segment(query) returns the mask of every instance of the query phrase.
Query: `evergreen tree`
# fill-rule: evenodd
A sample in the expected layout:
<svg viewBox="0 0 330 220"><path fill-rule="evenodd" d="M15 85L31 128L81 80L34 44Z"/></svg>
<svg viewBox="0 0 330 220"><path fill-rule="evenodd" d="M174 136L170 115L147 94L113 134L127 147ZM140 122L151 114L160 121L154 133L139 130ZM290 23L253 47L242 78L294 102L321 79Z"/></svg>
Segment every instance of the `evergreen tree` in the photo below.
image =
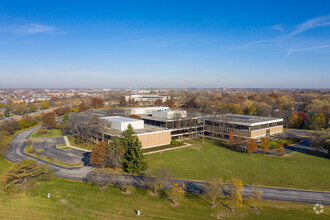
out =
<svg viewBox="0 0 330 220"><path fill-rule="evenodd" d="M133 128L130 123L129 125L128 125L126 130L122 132L121 137L122 146L127 150L127 147L132 145L132 143L138 138L135 135L135 133Z"/></svg>
<svg viewBox="0 0 330 220"><path fill-rule="evenodd" d="M124 158L123 167L127 172L132 173L139 173L147 169L147 162L145 157L142 152L141 147L142 149L142 145L135 133L131 125L129 125L126 130L122 133L122 142L123 146L125 149L125 153Z"/></svg>

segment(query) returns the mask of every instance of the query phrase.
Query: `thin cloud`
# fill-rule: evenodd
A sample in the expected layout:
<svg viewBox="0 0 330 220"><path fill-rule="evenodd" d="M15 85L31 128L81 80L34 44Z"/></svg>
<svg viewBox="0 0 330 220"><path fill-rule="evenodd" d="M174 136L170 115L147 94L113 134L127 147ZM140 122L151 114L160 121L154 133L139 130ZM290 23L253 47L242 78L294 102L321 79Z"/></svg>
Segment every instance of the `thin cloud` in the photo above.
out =
<svg viewBox="0 0 330 220"><path fill-rule="evenodd" d="M28 34L47 34L54 33L55 29L55 27L53 26L37 24L30 24L26 25L23 25L18 27L16 31L17 33Z"/></svg>
<svg viewBox="0 0 330 220"><path fill-rule="evenodd" d="M329 15L323 16L318 17L310 19L301 24L296 26L291 33L287 34L284 34L279 37L275 38L257 40L246 43L245 44L234 47L231 48L233 49L247 49L259 46L274 46L279 44L284 45L284 44L289 45L293 42L297 40L295 36L312 29L318 28L319 27L330 26L330 13ZM311 47L300 49L291 49L287 50L287 54L289 55L294 52L301 51L316 49L325 48L329 47L327 45L319 46ZM285 31L283 27L283 25L277 24L279 25L274 25L268 28L283 32Z"/></svg>
<svg viewBox="0 0 330 220"><path fill-rule="evenodd" d="M310 19L300 25L298 25L295 29L295 30L290 33L290 36L294 36L315 28L325 26L329 26L330 24L330 15L325 15L327 16L323 16Z"/></svg>
<svg viewBox="0 0 330 220"><path fill-rule="evenodd" d="M268 27L270 29L282 32L286 31L285 30L283 26L284 25L278 24L276 25L275 25Z"/></svg>
<svg viewBox="0 0 330 220"><path fill-rule="evenodd" d="M294 52L301 52L311 50L322 49L326 48L330 48L330 45L318 45L320 46L316 46L304 48L294 49L290 49L287 51L287 55L289 56Z"/></svg>
<svg viewBox="0 0 330 220"><path fill-rule="evenodd" d="M14 34L32 35L35 34L51 34L56 32L56 30L54 26L38 24L39 23L30 23L32 24L27 24L23 25L6 27L0 28L1 33L2 32L6 32Z"/></svg>

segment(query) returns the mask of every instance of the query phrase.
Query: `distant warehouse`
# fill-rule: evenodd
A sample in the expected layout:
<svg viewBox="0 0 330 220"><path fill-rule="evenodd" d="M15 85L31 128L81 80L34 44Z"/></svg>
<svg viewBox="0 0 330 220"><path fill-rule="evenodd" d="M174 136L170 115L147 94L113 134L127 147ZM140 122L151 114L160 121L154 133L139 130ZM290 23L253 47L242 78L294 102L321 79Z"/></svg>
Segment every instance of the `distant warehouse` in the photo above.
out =
<svg viewBox="0 0 330 220"><path fill-rule="evenodd" d="M131 95L127 96L124 96L125 100L128 101L131 99L132 100L139 102L154 103L155 101L159 99L163 101L161 102L165 102L166 100L170 98L171 97L166 96L152 95Z"/></svg>

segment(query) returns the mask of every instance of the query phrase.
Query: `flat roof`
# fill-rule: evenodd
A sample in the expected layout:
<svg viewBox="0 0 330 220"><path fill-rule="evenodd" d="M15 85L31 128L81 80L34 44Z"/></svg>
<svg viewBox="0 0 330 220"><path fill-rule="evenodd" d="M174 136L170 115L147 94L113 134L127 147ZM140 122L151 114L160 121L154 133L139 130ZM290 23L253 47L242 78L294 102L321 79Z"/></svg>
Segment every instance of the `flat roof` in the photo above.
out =
<svg viewBox="0 0 330 220"><path fill-rule="evenodd" d="M161 127L149 125L145 124L143 129L134 129L134 130L137 135L146 133L157 132L169 131L171 130L167 129ZM105 134L106 133L107 133L111 135L117 134L121 134L121 131L106 127L104 127Z"/></svg>
<svg viewBox="0 0 330 220"><path fill-rule="evenodd" d="M166 118L157 117L145 114L140 114L142 115L138 115L143 119L147 119L157 121L168 122L177 121L184 120L188 120L189 118L189 117L173 118L168 119ZM197 119L199 117L192 117L193 119Z"/></svg>
<svg viewBox="0 0 330 220"><path fill-rule="evenodd" d="M243 115L237 114L224 114L220 115L206 116L206 119L211 120L213 120L221 122L225 121L227 123L240 125L253 126L259 125L266 124L283 121L283 118L266 117L260 116Z"/></svg>
<svg viewBox="0 0 330 220"><path fill-rule="evenodd" d="M141 120L126 117L118 116L109 116L107 117L102 117L102 119L104 119L108 121L123 122L134 122L139 121Z"/></svg>

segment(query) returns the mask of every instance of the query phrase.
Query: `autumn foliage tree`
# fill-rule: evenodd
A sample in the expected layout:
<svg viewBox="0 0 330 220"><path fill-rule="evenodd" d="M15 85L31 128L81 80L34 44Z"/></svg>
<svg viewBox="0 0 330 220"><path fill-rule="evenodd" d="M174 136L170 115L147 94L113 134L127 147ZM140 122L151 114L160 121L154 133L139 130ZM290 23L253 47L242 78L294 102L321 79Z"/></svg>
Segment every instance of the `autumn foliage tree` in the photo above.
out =
<svg viewBox="0 0 330 220"><path fill-rule="evenodd" d="M324 114L322 113L318 115L316 119L316 121L319 127L321 128L325 128L326 124L326 118Z"/></svg>
<svg viewBox="0 0 330 220"><path fill-rule="evenodd" d="M178 204L179 199L183 197L185 195L186 187L184 184L181 184L175 183L171 185L169 194L169 198L172 200L173 204L174 205L178 205L179 203Z"/></svg>
<svg viewBox="0 0 330 220"><path fill-rule="evenodd" d="M98 98L92 98L92 101L91 99L93 107L98 108L100 108L104 106L104 103L102 99Z"/></svg>
<svg viewBox="0 0 330 220"><path fill-rule="evenodd" d="M229 133L228 137L229 139L229 146L232 147L235 145L235 138L232 130L230 130Z"/></svg>
<svg viewBox="0 0 330 220"><path fill-rule="evenodd" d="M277 150L276 150L279 155L282 156L285 154L284 143L283 142L279 142L278 145L278 146Z"/></svg>
<svg viewBox="0 0 330 220"><path fill-rule="evenodd" d="M52 128L51 129L56 127L57 124L55 118L55 114L52 110L52 112L48 112L43 114L42 118L44 126L44 127L48 128Z"/></svg>
<svg viewBox="0 0 330 220"><path fill-rule="evenodd" d="M169 108L173 108L175 104L175 102L171 99L167 99L166 104Z"/></svg>
<svg viewBox="0 0 330 220"><path fill-rule="evenodd" d="M92 151L90 155L90 159L89 164L100 167L104 168L106 166L108 161L109 151L107 142L103 141L96 144L93 151Z"/></svg>
<svg viewBox="0 0 330 220"><path fill-rule="evenodd" d="M264 153L264 154L269 151L269 140L268 142L267 138L263 138L260 143L260 147Z"/></svg>
<svg viewBox="0 0 330 220"><path fill-rule="evenodd" d="M235 208L240 208L242 205L243 197L242 199L243 191L243 184L241 180L237 178L232 178L231 181L231 189L230 193L232 200L232 211L235 211Z"/></svg>
<svg viewBox="0 0 330 220"><path fill-rule="evenodd" d="M254 139L250 138L248 142L246 147L248 152L250 153L256 151L258 148L258 146Z"/></svg>
<svg viewBox="0 0 330 220"><path fill-rule="evenodd" d="M163 101L161 99L157 99L154 103L155 106L162 106L163 105Z"/></svg>

